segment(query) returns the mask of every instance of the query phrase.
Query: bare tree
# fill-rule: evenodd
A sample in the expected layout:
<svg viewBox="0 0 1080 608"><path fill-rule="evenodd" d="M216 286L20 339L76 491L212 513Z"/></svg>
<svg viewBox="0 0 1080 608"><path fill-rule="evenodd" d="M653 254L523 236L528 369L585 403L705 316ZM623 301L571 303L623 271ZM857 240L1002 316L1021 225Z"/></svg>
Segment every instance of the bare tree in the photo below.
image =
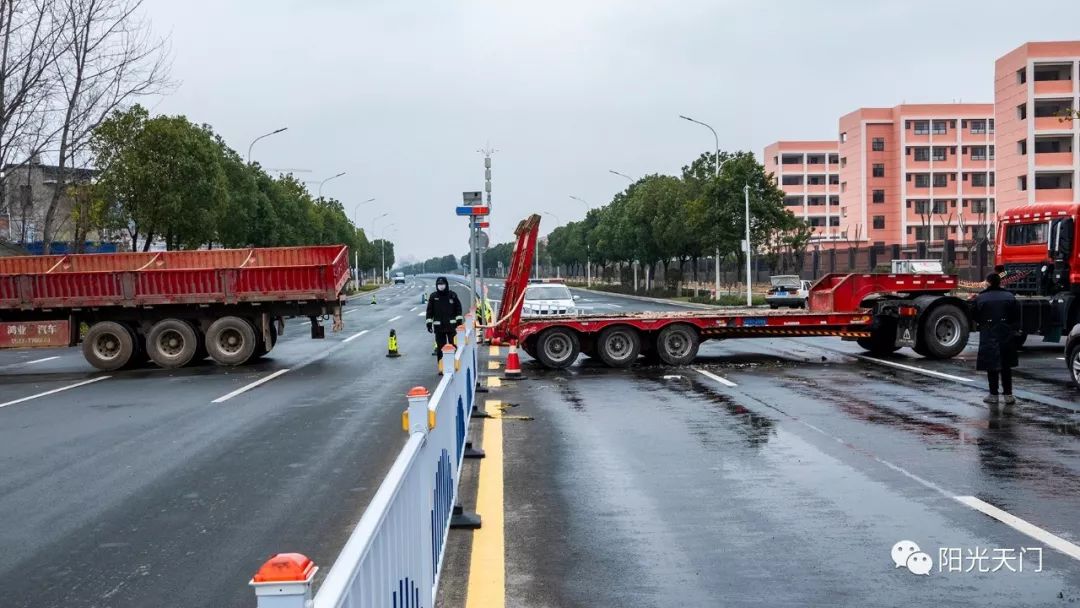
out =
<svg viewBox="0 0 1080 608"><path fill-rule="evenodd" d="M0 0L0 209L5 209L10 229L12 201L3 200L8 190L6 181L10 176L9 170L21 166L42 152L50 140L48 106L49 97L54 88L53 68L60 48L62 23L55 10L56 0ZM26 215L26 210L20 210L20 215Z"/></svg>
<svg viewBox="0 0 1080 608"><path fill-rule="evenodd" d="M140 97L161 93L171 86L168 80L169 56L166 40L152 37L148 23L138 15L143 0L57 0L64 24L54 71L61 94L56 184L43 221L43 241L47 254L55 233L56 215L61 198L67 190L71 169L84 163L91 133L111 112Z"/></svg>

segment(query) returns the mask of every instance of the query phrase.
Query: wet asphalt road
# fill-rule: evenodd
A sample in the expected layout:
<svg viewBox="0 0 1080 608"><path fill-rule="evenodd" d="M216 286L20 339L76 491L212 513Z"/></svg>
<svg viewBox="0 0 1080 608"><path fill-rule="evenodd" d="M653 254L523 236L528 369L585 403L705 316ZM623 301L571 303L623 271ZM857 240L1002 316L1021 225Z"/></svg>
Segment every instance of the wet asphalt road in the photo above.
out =
<svg viewBox="0 0 1080 608"><path fill-rule="evenodd" d="M171 372L153 368L105 374L91 370L77 349L0 351L0 573L0 607L48 607L255 606L247 581L266 557L279 551L304 551L326 572L406 438L399 428L407 390L416 385L436 386L430 336L423 329L421 291L433 285L416 281L380 290L374 307L364 295L347 307L345 331L310 341L307 326L293 319L275 349L265 359L246 367L227 369L208 363ZM212 401L285 368L286 374L218 404ZM403 358L386 359L386 335L391 326L397 330ZM11 402L107 376L95 382L19 402Z"/></svg>
<svg viewBox="0 0 1080 608"><path fill-rule="evenodd" d="M589 606L1054 606L1080 602L1080 551L1072 557L1039 540L1033 526L1068 543L1080 543L1080 391L1067 385L1061 345L1029 344L1015 377L1020 404L1012 411L990 411L982 402L985 381L973 371L977 339L958 359L932 362L905 350L883 361L866 358L856 344L833 338L710 341L692 367L646 367L614 371L583 357L567 371L546 371L522 354L527 379L493 390L493 396L514 405L507 413L534 419L504 421L507 606L536 607ZM893 563L890 550L900 540L915 541L933 562L930 576L917 576ZM598 305L625 311L657 309L654 305L615 296L578 293ZM989 505L1024 521L1013 528L972 506ZM1021 553L1027 558L1023 572L1010 572ZM941 563L942 551L961 560Z"/></svg>

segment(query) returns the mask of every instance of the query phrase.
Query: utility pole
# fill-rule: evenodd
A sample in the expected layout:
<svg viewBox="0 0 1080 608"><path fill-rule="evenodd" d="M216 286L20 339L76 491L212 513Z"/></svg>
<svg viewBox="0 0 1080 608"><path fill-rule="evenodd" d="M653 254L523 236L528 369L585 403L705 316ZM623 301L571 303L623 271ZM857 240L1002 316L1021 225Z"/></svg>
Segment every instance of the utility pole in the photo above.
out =
<svg viewBox="0 0 1080 608"><path fill-rule="evenodd" d="M749 184L744 184L745 211L745 226L746 248L746 289L747 307L752 306L752 289L751 266L751 259L752 251L750 237L750 222L749 199Z"/></svg>
<svg viewBox="0 0 1080 608"><path fill-rule="evenodd" d="M485 190L489 211L489 219L492 209L491 156L496 150L490 147L477 150L484 155L485 179ZM478 251L478 265L480 277L480 294L482 302L486 300L486 294L484 272L484 255L485 251Z"/></svg>

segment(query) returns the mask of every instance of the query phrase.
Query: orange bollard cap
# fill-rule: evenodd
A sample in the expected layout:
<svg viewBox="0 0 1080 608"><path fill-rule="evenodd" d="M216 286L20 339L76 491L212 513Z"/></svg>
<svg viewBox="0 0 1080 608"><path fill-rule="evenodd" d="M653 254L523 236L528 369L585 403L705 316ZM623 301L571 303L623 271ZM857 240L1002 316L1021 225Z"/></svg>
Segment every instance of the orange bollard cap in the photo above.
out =
<svg viewBox="0 0 1080 608"><path fill-rule="evenodd" d="M263 564L253 578L253 582L292 582L308 580L316 566L311 559L300 553L281 553L273 556Z"/></svg>
<svg viewBox="0 0 1080 608"><path fill-rule="evenodd" d="M447 353L452 353L456 351L455 347L453 345L447 344L442 347L442 352Z"/></svg>
<svg viewBox="0 0 1080 608"><path fill-rule="evenodd" d="M412 398L417 397L428 397L430 394L425 387L421 386L416 386L409 390L406 396Z"/></svg>

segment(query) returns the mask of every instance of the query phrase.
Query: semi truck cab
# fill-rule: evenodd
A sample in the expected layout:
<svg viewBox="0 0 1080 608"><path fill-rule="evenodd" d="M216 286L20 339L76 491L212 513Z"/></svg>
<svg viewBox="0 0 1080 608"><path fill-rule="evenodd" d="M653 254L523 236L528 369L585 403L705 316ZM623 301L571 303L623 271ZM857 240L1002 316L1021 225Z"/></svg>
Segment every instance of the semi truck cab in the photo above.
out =
<svg viewBox="0 0 1080 608"><path fill-rule="evenodd" d="M1054 342L1080 321L1080 243L1080 203L1042 203L1019 206L1003 213L999 223L995 255L996 265L1005 269L1002 286L1019 296L1022 312L1023 332L1030 334L1042 334L1046 341Z"/></svg>

